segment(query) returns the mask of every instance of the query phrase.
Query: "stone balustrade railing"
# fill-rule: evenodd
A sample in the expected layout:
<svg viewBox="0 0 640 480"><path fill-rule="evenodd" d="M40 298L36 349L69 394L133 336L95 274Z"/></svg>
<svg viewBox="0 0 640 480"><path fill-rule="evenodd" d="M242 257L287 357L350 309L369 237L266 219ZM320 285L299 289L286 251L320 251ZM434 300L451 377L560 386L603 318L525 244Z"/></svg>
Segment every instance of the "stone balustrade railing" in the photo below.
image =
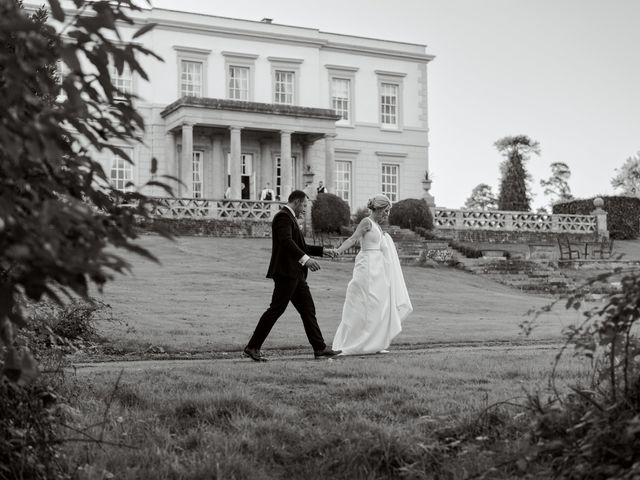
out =
<svg viewBox="0 0 640 480"><path fill-rule="evenodd" d="M461 230L487 230L511 232L539 232L562 233L597 233L606 230L606 213L602 212L605 217L600 221L601 214L583 215L551 214L539 213L503 211L488 211L437 208L433 209L434 215L434 228Z"/></svg>
<svg viewBox="0 0 640 480"><path fill-rule="evenodd" d="M432 209L434 220L434 227L438 229L463 230L483 230L503 232L537 232L560 233L595 234L607 236L606 213L598 207L591 215L578 215L501 211L488 211L436 208ZM285 202L275 201L158 197L152 215L163 218L224 219L271 220Z"/></svg>
<svg viewBox="0 0 640 480"><path fill-rule="evenodd" d="M154 216L164 218L222 219L265 220L270 220L279 210L284 203L276 201L239 200L223 199L183 198L157 197L155 206L151 213Z"/></svg>

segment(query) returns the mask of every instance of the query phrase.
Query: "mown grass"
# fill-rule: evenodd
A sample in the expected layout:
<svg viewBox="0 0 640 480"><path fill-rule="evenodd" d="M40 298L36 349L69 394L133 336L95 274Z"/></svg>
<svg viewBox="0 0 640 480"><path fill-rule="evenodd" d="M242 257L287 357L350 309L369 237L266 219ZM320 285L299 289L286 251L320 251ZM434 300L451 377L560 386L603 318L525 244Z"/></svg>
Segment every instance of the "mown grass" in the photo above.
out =
<svg viewBox="0 0 640 480"><path fill-rule="evenodd" d="M101 325L100 332L114 350L124 352L143 351L152 345L161 347L168 352L239 350L246 344L260 316L270 302L273 282L265 278L271 247L271 239L239 239L183 237L171 242L156 236L144 236L139 243L155 253L163 261L161 266L135 256L126 256L133 266L133 275L120 276L106 286L101 299L112 305L114 316L124 322ZM550 298L528 294L453 268L433 269L407 266L402 268L414 309L394 343L407 345L444 342L513 340L521 338L520 324L529 310L538 309L549 303ZM325 259L321 261L322 269L309 275L308 281L315 301L320 326L327 342L331 343L339 323L347 285L351 277L353 263L334 262ZM265 349L309 347L298 314L291 306L277 323L265 344ZM542 316L532 338L559 338L561 328L577 320L580 315L560 307Z"/></svg>
<svg viewBox="0 0 640 480"><path fill-rule="evenodd" d="M66 399L80 412L68 420L79 430L94 424L86 433L132 447L102 447L89 443L70 443L65 446L72 471L78 467L78 478L99 478L109 472L119 479L317 479L432 478L463 479L506 461L508 465L491 474L491 478L509 478L514 471L520 439L520 409L511 405L487 406L525 395L524 389L545 388L547 375L554 351L538 349L455 349L417 353L401 353L320 361L284 357L262 365L244 360L173 362L152 366L129 364L121 371L119 365L81 368L67 381ZM560 368L560 380L573 382L585 374L585 368L573 359ZM113 388L120 374L119 386Z"/></svg>

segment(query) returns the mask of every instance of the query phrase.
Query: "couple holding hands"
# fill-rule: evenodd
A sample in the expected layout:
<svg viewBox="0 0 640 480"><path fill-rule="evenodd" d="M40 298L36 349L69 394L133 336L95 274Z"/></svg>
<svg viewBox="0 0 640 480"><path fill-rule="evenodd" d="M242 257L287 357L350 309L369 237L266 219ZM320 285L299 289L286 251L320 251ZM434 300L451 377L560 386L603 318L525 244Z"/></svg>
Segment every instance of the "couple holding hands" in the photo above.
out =
<svg viewBox="0 0 640 480"><path fill-rule="evenodd" d="M291 302L300 314L307 337L314 351L315 358L330 358L339 355L355 355L385 352L391 341L401 330L402 321L413 311L407 291L395 246L389 235L383 232L380 226L388 217L392 202L384 195L379 194L370 199L367 205L371 213L360 222L352 236L346 240L336 249L325 249L320 246L306 245L296 218L305 215L308 199L306 193L297 189L288 196L288 202L274 217L272 224L272 252L267 277L274 280L274 288L270 306L262 315L249 342L244 350L244 355L256 361L267 361L260 349L275 323ZM356 258L352 278L348 285L340 323L331 348L326 345L317 321L315 306L306 279L308 270L315 271L320 270L320 262L310 257L337 256L352 246L360 241L360 251Z"/></svg>

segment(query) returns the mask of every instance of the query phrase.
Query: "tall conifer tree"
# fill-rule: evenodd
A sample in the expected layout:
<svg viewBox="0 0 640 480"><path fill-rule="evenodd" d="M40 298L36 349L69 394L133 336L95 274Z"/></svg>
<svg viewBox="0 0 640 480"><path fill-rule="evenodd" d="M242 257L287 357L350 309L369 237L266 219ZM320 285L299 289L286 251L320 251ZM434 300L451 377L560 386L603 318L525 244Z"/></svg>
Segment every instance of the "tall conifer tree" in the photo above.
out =
<svg viewBox="0 0 640 480"><path fill-rule="evenodd" d="M531 198L528 185L529 176L526 170L525 165L531 153L538 155L540 154L540 147L538 142L531 139L525 135L519 135L515 136L507 136L494 143L498 151L506 158L501 167L502 173L502 177L498 199L498 207L500 210L515 211L530 211L530 204Z"/></svg>

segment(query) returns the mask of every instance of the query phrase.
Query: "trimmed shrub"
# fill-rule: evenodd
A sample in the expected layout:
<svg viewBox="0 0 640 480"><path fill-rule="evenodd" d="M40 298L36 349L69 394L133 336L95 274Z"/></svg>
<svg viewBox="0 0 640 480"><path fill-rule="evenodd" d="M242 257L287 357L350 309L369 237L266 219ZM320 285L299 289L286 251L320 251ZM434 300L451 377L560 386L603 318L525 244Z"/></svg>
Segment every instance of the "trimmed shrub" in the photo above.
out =
<svg viewBox="0 0 640 480"><path fill-rule="evenodd" d="M629 239L637 239L640 232L640 198L624 196L600 196L604 201L603 209L607 212L607 225L611 238L624 240ZM567 214L586 215L590 214L595 208L593 203L594 198L570 201L556 204L553 207L553 214Z"/></svg>
<svg viewBox="0 0 640 480"><path fill-rule="evenodd" d="M356 210L356 211L353 217L352 216L352 221L354 225L359 225L359 224L362 220L364 218L369 216L370 210L366 207L361 207Z"/></svg>
<svg viewBox="0 0 640 480"><path fill-rule="evenodd" d="M349 225L350 221L350 209L348 204L338 196L330 193L322 193L317 196L312 205L311 212L312 225L314 232L323 233L340 233L341 227Z"/></svg>
<svg viewBox="0 0 640 480"><path fill-rule="evenodd" d="M430 230L433 228L433 219L430 211L425 201L418 199L405 199L393 204L390 212L389 219L389 224L399 226L403 228L415 229L417 227L421 227Z"/></svg>

